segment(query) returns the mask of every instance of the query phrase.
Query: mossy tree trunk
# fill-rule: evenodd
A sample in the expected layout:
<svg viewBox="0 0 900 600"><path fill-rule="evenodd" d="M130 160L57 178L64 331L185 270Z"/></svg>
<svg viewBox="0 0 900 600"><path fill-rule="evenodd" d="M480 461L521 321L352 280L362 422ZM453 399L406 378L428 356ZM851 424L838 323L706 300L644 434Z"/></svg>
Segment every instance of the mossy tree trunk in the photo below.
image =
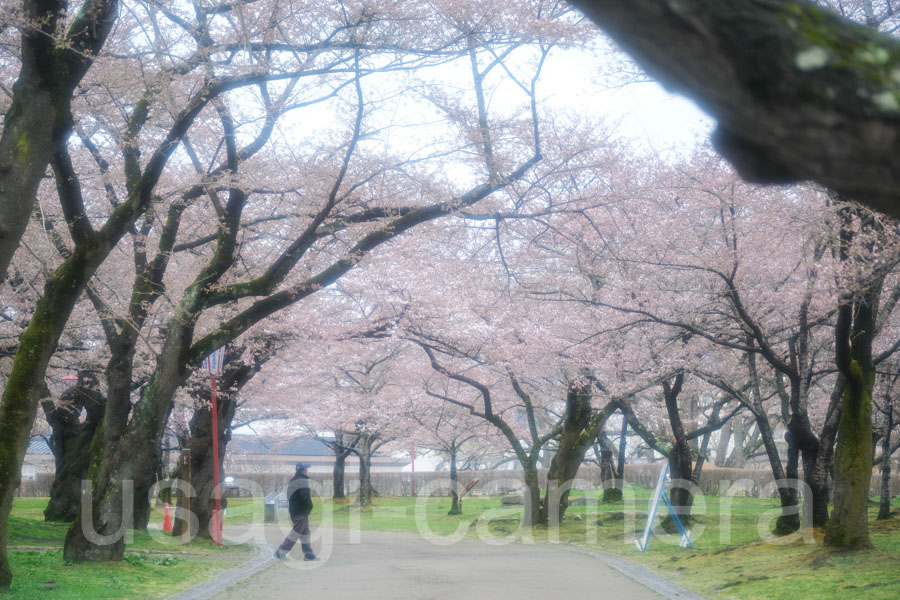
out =
<svg viewBox="0 0 900 600"><path fill-rule="evenodd" d="M868 500L873 458L872 399L876 372L872 349L877 330L876 318L885 276L877 273L862 286L849 295L839 307L835 331L835 364L847 382L843 393L841 414L835 456L834 511L827 527L824 544L831 548L854 549L871 547L868 529ZM871 235L865 236L861 245L856 242L857 232L872 233L881 229L879 223L868 213L847 205L841 209L840 254L842 260L847 261L852 251L866 250L870 252L876 251Z"/></svg>
<svg viewBox="0 0 900 600"><path fill-rule="evenodd" d="M212 454L212 413L211 388L205 383L190 390L197 404L189 424L190 437L185 446L189 449L191 476L191 485L196 489L196 497L191 499L191 511L196 515L198 522L197 536L211 540L211 521L215 509L214 494L215 483L214 474L215 466ZM247 354L247 345L239 344L228 348L223 373L218 379L217 408L217 418L219 445L218 469L220 483L224 481L224 461L238 404L237 394L260 370L265 362L275 355L277 341L268 336L265 340L255 340L251 351ZM176 537L182 535L186 522L181 519L175 519L172 535ZM180 471L185 468L185 457L183 453L178 462ZM184 496L178 493L177 506L183 508ZM224 487L219 491L223 500L225 492ZM222 508L226 507L227 501L222 500Z"/></svg>
<svg viewBox="0 0 900 600"><path fill-rule="evenodd" d="M827 528L824 542L827 547L850 549L871 547L868 531L868 507L869 489L872 467L872 426L871 391L874 385L875 372L873 368L864 368L854 359L850 364L850 370L843 400L843 410L838 435L838 442L835 453L835 486L834 511Z"/></svg>
<svg viewBox="0 0 900 600"><path fill-rule="evenodd" d="M214 495L215 480L214 475L215 468L219 468L219 481L224 482L224 457L230 437L230 430L236 407L234 400L226 394L217 397L218 410L217 417L220 456L217 463L212 455L212 430L211 423L212 415L209 391L206 389L189 423L190 439L188 443L191 469L190 479L197 495L191 499L190 509L196 515L198 522L197 536L206 539L211 539L211 523L215 508ZM180 536L183 532L185 521L178 518L173 524L172 536ZM184 497L179 493L177 506L183 508ZM179 463L185 465L184 456ZM222 385L223 390L228 389L226 385ZM224 496L224 488L219 492Z"/></svg>
<svg viewBox="0 0 900 600"><path fill-rule="evenodd" d="M23 2L24 16L30 27L21 29L21 68L13 88L11 104L5 114L0 142L0 275L5 279L9 264L25 230L33 208L38 187L60 143L65 143L72 131L71 102L74 91L93 63L93 59L101 50L115 20L118 2L114 0L89 0L84 2L62 39L58 37L66 25L68 2L61 0L45 0L41 2ZM0 585L6 580L0 576Z"/></svg>
<svg viewBox="0 0 900 600"><path fill-rule="evenodd" d="M179 327L170 327L157 367L121 436L113 439L104 429L95 436L91 467L89 475L94 485L90 510L91 522L83 521L84 509L67 533L64 548L64 559L74 562L100 562L121 561L124 555L125 541L122 534L126 528L133 526L133 498L127 498L125 485L134 486L136 477L154 471L159 448L172 399L189 374L181 349L181 338L185 332L178 332Z"/></svg>
<svg viewBox="0 0 900 600"><path fill-rule="evenodd" d="M80 372L78 384L64 392L57 403L45 398L41 403L47 420L51 427L50 446L55 458L55 476L50 492L50 499L44 511L45 520L51 522L74 522L80 508L81 483L87 476L90 459L90 448L94 434L103 416L106 401L97 389L97 381L93 373ZM84 421L79 420L83 408L87 414Z"/></svg>
<svg viewBox="0 0 900 600"><path fill-rule="evenodd" d="M6 549L6 525L15 491L19 484L21 468L39 402L44 386L44 374L69 316L88 279L108 252L110 246L99 241L78 247L49 278L27 328L20 338L19 346L0 403L0 589L5 589L11 582Z"/></svg>
<svg viewBox="0 0 900 600"><path fill-rule="evenodd" d="M550 463L547 476L547 486L543 502L540 508L538 522L545 524L558 524L563 520L567 504L571 483L574 479L587 451L596 438L600 427L605 423L605 418L598 422L593 420L591 406L593 378L584 375L568 384L565 408L562 420L562 428L557 441L557 449ZM608 417L609 409L603 414Z"/></svg>
<svg viewBox="0 0 900 600"><path fill-rule="evenodd" d="M33 29L23 29L21 39L21 67L0 135L0 274L5 280L8 266L28 223L38 187L56 153L67 141L72 129L71 102L74 91L102 48L115 20L118 2L114 0L89 0L84 2L61 41L58 36L65 24L68 3L57 0L45 2L24 2L24 17L33 25ZM75 233L76 240L88 240L90 247L74 253L54 273L46 283L44 296L39 300L28 327L22 336L0 403L0 590L7 589L12 581L7 552L7 523L14 493L20 482L21 467L43 387L45 370L67 320L84 286L105 255L104 250L121 233L109 230L105 240L89 235L90 226L85 223Z"/></svg>

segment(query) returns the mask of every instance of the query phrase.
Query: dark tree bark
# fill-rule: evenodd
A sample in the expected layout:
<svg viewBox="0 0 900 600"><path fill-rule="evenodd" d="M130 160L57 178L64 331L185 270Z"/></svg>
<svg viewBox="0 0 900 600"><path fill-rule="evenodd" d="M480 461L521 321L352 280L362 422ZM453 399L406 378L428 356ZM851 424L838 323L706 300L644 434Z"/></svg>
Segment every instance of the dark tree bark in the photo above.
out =
<svg viewBox="0 0 900 600"><path fill-rule="evenodd" d="M667 381L663 383L664 398L670 425L672 429L674 440L673 446L668 455L671 478L693 483L693 464L689 442L681 420L678 404L678 397L683 386L684 375L680 372L671 383ZM693 495L686 485L681 485L672 488L671 501L676 513L684 525L688 524L691 518L690 513L693 501ZM663 525L668 529L669 519L665 519Z"/></svg>
<svg viewBox="0 0 900 600"><path fill-rule="evenodd" d="M846 379L843 374L839 373L833 388L825 420L819 438L819 443L815 467L812 478L808 480L815 500L813 504L813 526L822 529L826 528L829 517L828 505L831 500L831 493L833 485L834 467L834 449L841 417L842 405L841 401L846 385Z"/></svg>
<svg viewBox="0 0 900 600"><path fill-rule="evenodd" d="M766 0L570 0L623 47L648 73L669 87L689 96L719 121L713 143L735 166L746 180L765 183L785 183L812 180L895 217L900 215L900 101L890 75L900 53L900 44L893 39L843 19L805 0L789 2ZM877 48L890 57L883 62L859 60L862 48Z"/></svg>
<svg viewBox="0 0 900 600"><path fill-rule="evenodd" d="M21 31L21 68L13 90L12 104L4 116L2 133L0 137L0 274L5 279L9 264L28 223L39 184L57 148L67 140L72 130L71 102L74 91L92 65L94 58L102 48L115 20L118 2L114 0L88 0L83 5L62 41L58 39L58 28L63 24L68 3L62 0L23 1L25 16L32 26ZM0 587L8 587L8 569L0 565Z"/></svg>
<svg viewBox="0 0 900 600"><path fill-rule="evenodd" d="M847 382L843 394L835 458L834 512L827 526L824 544L829 547L845 549L871 548L868 530L868 496L873 460L872 396L876 374L872 348L877 331L876 322L879 301L884 281L884 275L878 275L851 295L839 306L837 322L835 326L835 364ZM840 247L841 260L846 260L854 244L855 220L863 231L878 226L868 213L848 205L841 210ZM872 251L873 247L866 242L866 249Z"/></svg>
<svg viewBox="0 0 900 600"><path fill-rule="evenodd" d="M320 441L331 449L335 457L332 482L333 492L333 498L340 499L346 498L346 489L345 478L346 460L354 451L357 441L355 434L349 434L339 430L334 433L334 438L328 438L320 436L312 432L313 437Z"/></svg>
<svg viewBox="0 0 900 600"><path fill-rule="evenodd" d="M63 392L57 404L49 399L42 400L42 408L52 429L49 444L55 460L55 478L51 487L48 505L44 512L45 520L51 522L73 522L79 513L81 496L81 481L87 478L90 459L90 448L95 432L103 417L106 401L98 389L98 383L93 371L80 371L77 384ZM84 421L79 420L83 408L86 414Z"/></svg>
<svg viewBox="0 0 900 600"><path fill-rule="evenodd" d="M457 515L462 514L461 505L459 495L459 488L457 462L459 448L454 439L449 450L450 466L451 496L451 507L447 515Z"/></svg>
<svg viewBox="0 0 900 600"><path fill-rule="evenodd" d="M217 396L217 417L220 457L217 465L212 454L212 413L208 389L201 399L201 404L196 408L189 425L191 434L189 445L191 484L196 491L196 496L191 499L190 510L196 515L198 522L198 532L190 532L201 538L212 539L211 528L213 514L215 510L214 493L215 482L214 471L218 467L220 483L224 480L223 462L230 436L230 427L235 413L236 403L230 395ZM177 537L184 533L186 522L177 518L173 524L172 536ZM183 509L183 495L179 494L177 506ZM185 468L183 456L179 463Z"/></svg>
<svg viewBox="0 0 900 600"><path fill-rule="evenodd" d="M359 432L357 434L357 443L354 452L359 457L359 484L357 502L362 507L366 507L371 506L374 492L371 477L371 460L374 450L373 446L377 440L377 436L372 434Z"/></svg>
<svg viewBox="0 0 900 600"><path fill-rule="evenodd" d="M628 425L627 420L623 415L618 447L618 457L615 474L615 485L604 488L602 499L603 502L617 502L621 501L623 497L622 490L624 482L624 472L626 460Z"/></svg>
<svg viewBox="0 0 900 600"><path fill-rule="evenodd" d="M602 502L606 503L617 502L621 500L621 485L618 479L614 461L613 462L614 452L612 446L605 433L601 431L597 437L598 444L595 450L599 457L601 481L603 485L603 489Z"/></svg>
<svg viewBox="0 0 900 600"><path fill-rule="evenodd" d="M748 351L747 358L751 389L751 397L750 406L760 433L773 476L776 481L784 481L787 477L768 417L765 407L763 406L759 375L756 362L756 354ZM799 504L799 495L796 489L788 486L781 485L777 487L782 513L776 521L774 532L777 535L787 535L800 529L801 521L798 510ZM752 348L754 343L752 339L748 334L748 344ZM787 414L789 407L785 406L782 411Z"/></svg>
<svg viewBox="0 0 900 600"><path fill-rule="evenodd" d="M709 430L702 436L702 440L699 445L697 459L694 466L691 479L694 483L699 483L703 467L706 461L710 441L713 431ZM719 420L719 416L723 403L719 402L715 404L709 419L712 423Z"/></svg>
<svg viewBox="0 0 900 600"><path fill-rule="evenodd" d="M333 469L333 497L337 499L342 499L346 497L345 471L346 467L346 460L352 452L352 448L335 453L335 463Z"/></svg>
<svg viewBox="0 0 900 600"><path fill-rule="evenodd" d="M189 425L190 437L186 446L189 450L191 475L190 481L196 492L196 497L191 499L191 511L197 516L199 529L196 533L199 537L211 539L211 523L215 508L214 495L215 484L214 471L216 467L212 451L212 414L211 387L202 384L192 392L198 403ZM267 336L261 340L254 340L253 348L245 358L246 348L245 344L227 348L224 371L217 381L217 418L219 445L218 469L220 483L224 481L224 460L231 437L232 426L238 405L237 397L240 391L261 369L264 364L275 355L279 342L277 338ZM183 534L186 522L178 518L173 524L173 537ZM185 468L185 457L183 453L178 462L180 472ZM227 504L223 488L220 492L223 510ZM177 507L183 508L184 496L178 494ZM179 478L185 479L183 472Z"/></svg>
<svg viewBox="0 0 900 600"><path fill-rule="evenodd" d="M890 397L886 401L886 406L884 410L885 418L885 427L881 442L882 450L881 475L882 479L881 484L881 493L879 505L879 511L877 519L882 520L890 518L891 508L891 462L890 458L891 454L891 433L894 425L893 414L893 407Z"/></svg>
<svg viewBox="0 0 900 600"><path fill-rule="evenodd" d="M538 522L545 524L557 524L563 520L568 502L569 488L577 473L587 451L596 438L611 411L611 405L596 415L592 415L591 403L594 380L588 376L584 376L568 384L565 409L557 444L557 449L551 461L547 476L547 488L544 499L539 511Z"/></svg>

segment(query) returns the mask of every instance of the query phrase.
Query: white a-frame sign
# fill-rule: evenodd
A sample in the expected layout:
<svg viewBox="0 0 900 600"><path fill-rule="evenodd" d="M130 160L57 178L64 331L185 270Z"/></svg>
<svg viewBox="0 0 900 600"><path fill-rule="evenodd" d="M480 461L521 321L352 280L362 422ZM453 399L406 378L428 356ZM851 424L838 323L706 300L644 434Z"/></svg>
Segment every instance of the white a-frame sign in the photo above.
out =
<svg viewBox="0 0 900 600"><path fill-rule="evenodd" d="M648 519L643 533L640 539L636 539L635 542L639 550L643 553L647 549L653 525L661 498L665 503L669 512L678 528L682 536L681 547L693 548L690 538L690 532L686 531L677 514L665 490L665 482L667 478L669 465L667 460L665 461L656 485L654 493L648 506Z"/></svg>

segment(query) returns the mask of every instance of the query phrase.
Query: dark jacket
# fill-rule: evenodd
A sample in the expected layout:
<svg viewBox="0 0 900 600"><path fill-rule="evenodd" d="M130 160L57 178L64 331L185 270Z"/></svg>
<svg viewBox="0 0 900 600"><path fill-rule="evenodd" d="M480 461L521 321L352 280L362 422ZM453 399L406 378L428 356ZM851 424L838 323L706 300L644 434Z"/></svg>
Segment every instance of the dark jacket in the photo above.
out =
<svg viewBox="0 0 900 600"><path fill-rule="evenodd" d="M312 510L313 506L309 486L309 477L304 473L298 473L290 480L287 492L289 496L289 515L293 519L299 516L308 516Z"/></svg>

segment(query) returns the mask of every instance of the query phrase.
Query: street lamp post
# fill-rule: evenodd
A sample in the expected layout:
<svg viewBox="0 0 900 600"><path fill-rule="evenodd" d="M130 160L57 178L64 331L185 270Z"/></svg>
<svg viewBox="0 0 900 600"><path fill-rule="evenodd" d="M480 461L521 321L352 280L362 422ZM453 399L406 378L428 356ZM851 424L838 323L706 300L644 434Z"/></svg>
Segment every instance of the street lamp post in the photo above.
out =
<svg viewBox="0 0 900 600"><path fill-rule="evenodd" d="M215 509L212 516L212 537L215 545L222 546L222 530L219 453L218 442L218 414L216 388L216 376L222 374L224 365L225 354L223 346L204 359L204 367L210 372L211 394L211 416L214 492Z"/></svg>

